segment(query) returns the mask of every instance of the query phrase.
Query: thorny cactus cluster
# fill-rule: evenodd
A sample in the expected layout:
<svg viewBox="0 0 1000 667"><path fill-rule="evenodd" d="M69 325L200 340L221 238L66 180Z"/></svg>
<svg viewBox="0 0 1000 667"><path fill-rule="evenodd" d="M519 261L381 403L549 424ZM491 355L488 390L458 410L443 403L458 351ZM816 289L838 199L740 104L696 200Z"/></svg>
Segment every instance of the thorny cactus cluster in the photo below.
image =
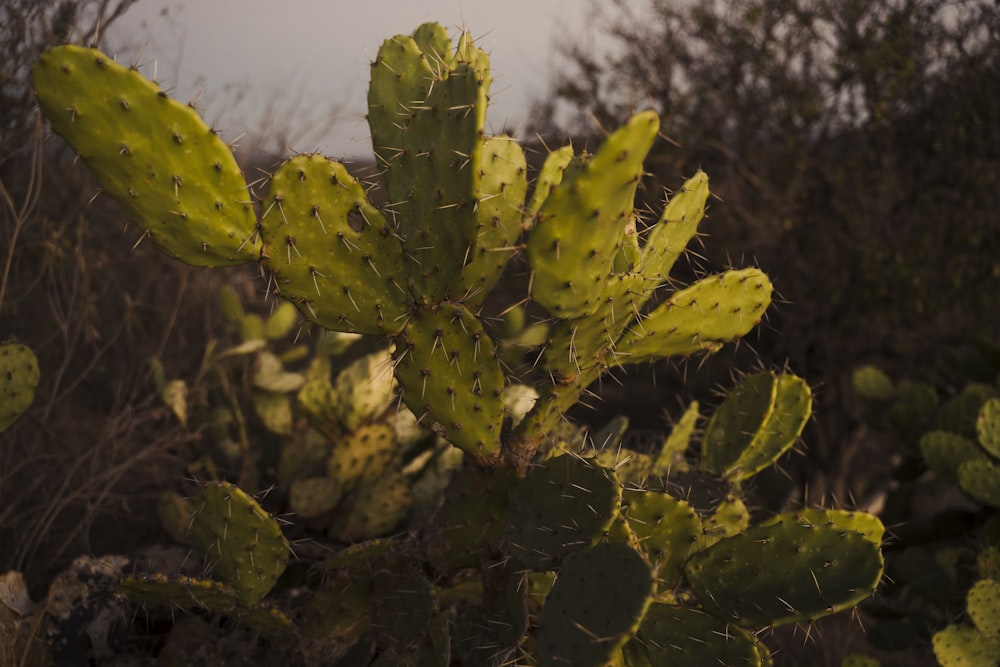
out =
<svg viewBox="0 0 1000 667"><path fill-rule="evenodd" d="M374 529L344 530L343 516L369 516L341 504L364 496L377 504L409 484L398 479L401 445L386 420L387 385L358 411L343 408L372 381L377 363L366 357L343 384L321 368L306 381L256 388L278 396L296 391L295 406L332 445L320 458L325 471L287 475L292 506L308 518L333 517L330 535L354 544L312 564L308 593L292 601L275 588L290 559L282 529L250 496L228 482L209 482L190 504L177 504L216 578L130 577L122 589L135 599L228 613L264 633L297 636L304 656L347 664L504 664L512 658L539 665L771 664L754 631L781 623L806 622L856 605L873 591L882 573L882 523L867 514L809 509L753 522L740 496L741 484L793 446L811 413L811 392L800 378L766 372L747 377L708 420L696 462L687 457L700 416L693 404L657 453L630 452L598 437L599 450L564 436L563 415L604 372L621 365L712 351L752 330L771 301L771 281L757 269L730 270L674 292L655 307L648 306L700 223L709 192L707 177L699 171L672 197L657 221L644 230L634 200L660 122L654 112L637 113L590 155L565 147L548 154L530 195L524 151L512 137L484 135L490 77L487 56L463 33L455 49L443 28L429 23L385 42L372 65L368 118L389 204L377 208L343 165L317 155L297 155L276 169L258 209L229 148L189 108L168 98L156 85L94 50L66 45L46 52L35 66L34 81L41 110L158 248L187 263L206 267L259 262L271 274L276 292L297 306L305 318L329 330L388 337L397 394L421 424L464 453L467 464L452 475L439 509L406 539L367 539L398 527L397 518ZM513 255L526 256L532 275L528 296L552 318L536 357L543 381L525 391L500 361L510 351L479 313ZM614 442L624 430L613 426L604 434ZM289 380L279 361L270 376Z"/></svg>
<svg viewBox="0 0 1000 667"><path fill-rule="evenodd" d="M874 406L914 449L913 462L919 463L920 477L906 471L897 476L912 483L902 485L889 499L886 512L898 511L910 517L916 513L908 506L922 496L933 494L933 485L957 487L979 507L971 512L967 506L939 508L926 527L914 521L900 532L888 567L892 583L885 588L880 603L871 605L870 635L881 648L902 649L917 639L930 639L938 662L945 667L961 665L996 666L1000 650L1000 513L1000 465L1000 388L995 384L972 382L944 401L930 385L905 380L895 383L876 367L857 368L852 379L857 392ZM964 617L964 622L955 623L956 617Z"/></svg>

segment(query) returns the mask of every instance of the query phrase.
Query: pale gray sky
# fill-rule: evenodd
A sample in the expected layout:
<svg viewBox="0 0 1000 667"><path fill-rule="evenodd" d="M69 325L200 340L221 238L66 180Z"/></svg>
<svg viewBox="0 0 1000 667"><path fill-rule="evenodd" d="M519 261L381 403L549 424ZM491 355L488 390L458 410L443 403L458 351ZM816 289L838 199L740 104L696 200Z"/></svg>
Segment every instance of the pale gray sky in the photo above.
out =
<svg viewBox="0 0 1000 667"><path fill-rule="evenodd" d="M298 151L318 151L337 157L364 156L371 152L367 126L363 119L370 63L383 39L399 33L409 33L424 21L436 21L448 28L454 39L463 24L472 32L478 44L490 53L494 80L488 130L517 129L523 125L531 98L543 94L553 72L551 61L556 39L594 39L593 26L588 25L588 0L367 0L348 2L334 0L141 0L114 26L108 43L119 49L118 61L131 63L138 58L144 73L155 78L176 97L185 102L202 96L197 108L228 140L243 132L258 133L266 103L277 96L282 101L273 116L280 122L295 113L322 119L331 108L340 108L339 119L331 132L297 131L288 138L289 148ZM320 123L301 123L297 125L315 127Z"/></svg>

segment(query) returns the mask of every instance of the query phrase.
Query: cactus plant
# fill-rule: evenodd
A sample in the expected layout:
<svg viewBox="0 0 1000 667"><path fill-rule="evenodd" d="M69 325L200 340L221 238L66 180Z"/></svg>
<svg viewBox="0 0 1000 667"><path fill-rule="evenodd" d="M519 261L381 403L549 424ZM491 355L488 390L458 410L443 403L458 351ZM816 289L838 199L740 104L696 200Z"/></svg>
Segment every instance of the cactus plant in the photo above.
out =
<svg viewBox="0 0 1000 667"><path fill-rule="evenodd" d="M247 315L229 295L224 305L246 340L227 354L254 356L251 383L263 425L286 438L277 468L293 509L333 537L340 550L319 568L322 583L305 604L301 650L364 664L447 664L452 649L474 662L527 654L540 665L660 664L677 657L677 635L714 641L699 656L738 656L752 664L770 664L770 654L750 632L783 622L806 621L853 606L872 591L881 574L881 524L871 517L808 510L754 523L740 497L742 483L773 463L796 442L811 413L811 391L797 376L764 372L747 378L711 419L697 456L691 456L700 407L694 402L657 453L633 452L620 446L628 421L620 418L592 438L609 447L601 453L560 435L564 415L605 372L617 366L713 352L753 330L771 303L772 283L758 268L728 270L654 300L705 214L709 178L700 170L670 198L659 218L644 230L635 203L645 160L660 130L655 112L638 112L589 155L564 146L546 157L529 200L525 154L514 138L484 135L490 77L488 57L465 32L454 46L443 28L429 23L385 42L372 65L367 114L388 203L379 209L344 166L317 155L297 155L275 170L256 219L232 154L189 109L166 99L153 84L92 50L60 46L42 55L33 73L42 113L98 174L103 187L163 250L189 263L211 266L258 262L271 272L274 288L310 321L332 331L387 337L389 345L333 376L329 360L318 359L300 373L267 346L295 320L280 308L267 322ZM289 544L249 495L227 482L210 482L191 506L192 532L222 582L193 582L218 607L259 624L270 618L266 597L286 565ZM511 321L506 342L482 311L486 296L519 251L532 271L527 296L552 319L539 329ZM411 503L446 486L441 508L426 525L425 539L366 542L401 525ZM135 597L191 603L183 584L132 578L124 586ZM533 387L521 391L505 366L520 346L537 346ZM390 410L395 390L415 421L438 436L425 439ZM452 476L458 449L467 466ZM720 646L732 626L737 646ZM311 426L298 438L297 413ZM768 559L782 559L787 569L764 567Z"/></svg>

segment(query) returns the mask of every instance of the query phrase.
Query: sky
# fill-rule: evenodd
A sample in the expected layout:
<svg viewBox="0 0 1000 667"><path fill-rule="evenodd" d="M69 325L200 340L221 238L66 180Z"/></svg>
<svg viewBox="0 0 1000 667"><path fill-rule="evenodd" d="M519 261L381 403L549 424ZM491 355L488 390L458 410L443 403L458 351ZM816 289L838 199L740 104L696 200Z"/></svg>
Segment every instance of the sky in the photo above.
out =
<svg viewBox="0 0 1000 667"><path fill-rule="evenodd" d="M487 131L523 128L531 101L543 95L555 71L552 58L558 39L595 39L594 26L588 23L590 0L373 0L348 2L331 0L141 0L114 24L107 37L120 63L139 63L140 69L182 102L196 100L199 111L228 141L245 132L249 142L263 135L269 143L289 144L271 150L316 151L338 158L362 157L372 153L364 115L370 64L383 40L395 34L410 34L421 22L436 21L448 28L454 40L464 25L491 56L493 82Z"/></svg>

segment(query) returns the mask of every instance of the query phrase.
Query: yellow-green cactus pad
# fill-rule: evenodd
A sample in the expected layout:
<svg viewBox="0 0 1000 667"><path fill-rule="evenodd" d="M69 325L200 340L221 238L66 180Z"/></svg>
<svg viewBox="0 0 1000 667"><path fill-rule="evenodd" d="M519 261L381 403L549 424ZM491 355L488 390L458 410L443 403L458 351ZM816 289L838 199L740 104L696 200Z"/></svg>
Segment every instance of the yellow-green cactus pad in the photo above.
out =
<svg viewBox="0 0 1000 667"><path fill-rule="evenodd" d="M265 264L274 272L276 284L281 294L297 305L306 318L328 329L361 333L396 333L405 325L411 299L407 291L402 252L394 230L382 213L368 201L364 188L341 164L317 155L300 155L284 163L272 177L269 194L263 203L262 228Z"/></svg>
<svg viewBox="0 0 1000 667"><path fill-rule="evenodd" d="M156 246L177 259L198 266L235 265L259 260L261 244L248 186L229 147L202 121L193 108L169 98L157 85L144 78L137 70L120 65L97 50L67 44L45 51L33 68L33 81L40 108L58 135L62 136L96 174L103 190L123 207L128 218L143 228Z"/></svg>
<svg viewBox="0 0 1000 667"><path fill-rule="evenodd" d="M34 400L35 390L41 377L36 356L28 346L15 343L0 345L0 432L4 431L18 419Z"/></svg>

